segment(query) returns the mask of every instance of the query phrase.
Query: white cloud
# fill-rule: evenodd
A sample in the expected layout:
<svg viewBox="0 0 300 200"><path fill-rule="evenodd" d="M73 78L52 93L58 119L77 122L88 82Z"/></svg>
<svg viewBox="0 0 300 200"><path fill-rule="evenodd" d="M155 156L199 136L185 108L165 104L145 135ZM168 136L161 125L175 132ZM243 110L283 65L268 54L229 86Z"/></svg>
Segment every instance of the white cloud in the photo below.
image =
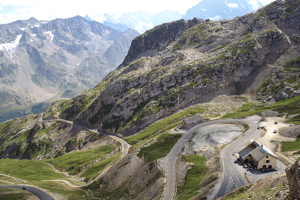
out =
<svg viewBox="0 0 300 200"><path fill-rule="evenodd" d="M0 5L0 11L4 10L3 9Z"/></svg>
<svg viewBox="0 0 300 200"><path fill-rule="evenodd" d="M219 20L221 17L218 15L214 16L216 17L209 17L210 20Z"/></svg>
<svg viewBox="0 0 300 200"><path fill-rule="evenodd" d="M258 0L264 5L266 5L276 0Z"/></svg>
<svg viewBox="0 0 300 200"><path fill-rule="evenodd" d="M258 0L250 0L246 1L253 7L253 10L257 10L259 7L259 5L260 1Z"/></svg>
<svg viewBox="0 0 300 200"><path fill-rule="evenodd" d="M236 3L231 3L227 4L226 2L226 4L229 8L238 9L239 7L240 6Z"/></svg>

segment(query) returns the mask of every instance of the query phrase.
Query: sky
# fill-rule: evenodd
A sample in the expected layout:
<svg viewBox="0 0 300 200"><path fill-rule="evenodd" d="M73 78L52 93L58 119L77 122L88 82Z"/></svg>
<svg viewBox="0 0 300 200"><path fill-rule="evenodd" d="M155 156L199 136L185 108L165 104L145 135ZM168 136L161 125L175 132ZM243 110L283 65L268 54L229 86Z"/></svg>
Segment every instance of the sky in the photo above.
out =
<svg viewBox="0 0 300 200"><path fill-rule="evenodd" d="M8 0L0 0L0 24L9 23L18 20L25 20L34 17L39 20L50 20L58 18L69 18L78 15L83 16L87 15L91 16L100 15L106 13L113 14L117 17L119 17L125 12L134 12L139 10L153 14L156 14L165 10L177 11L183 14L190 8L197 4L202 0L188 0L184 1L164 0L143 1L139 0L86 0L82 1L58 0ZM265 5L273 1L273 0L247 0L254 3L259 1Z"/></svg>

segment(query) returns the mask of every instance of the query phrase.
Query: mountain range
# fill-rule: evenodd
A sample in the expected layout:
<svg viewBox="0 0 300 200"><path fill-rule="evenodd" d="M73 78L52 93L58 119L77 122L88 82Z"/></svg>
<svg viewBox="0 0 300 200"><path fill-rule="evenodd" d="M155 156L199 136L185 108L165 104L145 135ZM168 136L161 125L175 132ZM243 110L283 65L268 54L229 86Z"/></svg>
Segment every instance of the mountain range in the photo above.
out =
<svg viewBox="0 0 300 200"><path fill-rule="evenodd" d="M132 39L140 34L132 29L127 29L124 33L94 21L90 21L78 16L66 19L57 19L47 22L43 21L39 21L34 18L27 20L0 25L0 106L3 121L11 117L3 115L10 112L10 116L15 112L7 108L18 106L17 114L32 112L25 106L30 106L38 103L47 101L51 102L55 99L60 98L69 98L81 92L94 86L107 74L121 63L127 53L131 43Z"/></svg>
<svg viewBox="0 0 300 200"><path fill-rule="evenodd" d="M124 31L126 27L132 28L140 33L144 33L145 31L150 29L156 26L166 22L170 22L176 20L181 19L183 15L177 11L173 11L167 10L164 11L154 15L148 12L138 11L130 13L125 12L122 16L118 18L112 14L105 13L105 14L93 16L94 17L89 17L88 15L85 17L104 24L110 26L108 27L113 27L120 31Z"/></svg>
<svg viewBox="0 0 300 200"><path fill-rule="evenodd" d="M216 0L212 1L208 0L203 0L193 7L187 10L188 11L184 14L182 18L186 20L191 19L194 17L204 19L211 19L215 20L224 19L232 19L238 16L242 16L251 12L254 11L254 7L245 0ZM258 0L258 2L255 6L256 9L262 7L262 5Z"/></svg>
<svg viewBox="0 0 300 200"><path fill-rule="evenodd" d="M148 30L160 24L166 23L174 21L181 19L189 20L194 18L194 17L202 19L212 19L216 20L223 19L232 19L235 17L244 15L253 11L263 6L258 0L257 2L242 0L218 0L212 1L206 0L202 0L196 5L188 9L184 15L176 11L166 10L157 14L152 14L147 12L139 11L129 13L125 13L120 17L118 18L112 14L107 13L96 15L92 17L86 15L85 19L97 21L115 29L124 32L128 27L132 28L136 30L140 33L143 33Z"/></svg>

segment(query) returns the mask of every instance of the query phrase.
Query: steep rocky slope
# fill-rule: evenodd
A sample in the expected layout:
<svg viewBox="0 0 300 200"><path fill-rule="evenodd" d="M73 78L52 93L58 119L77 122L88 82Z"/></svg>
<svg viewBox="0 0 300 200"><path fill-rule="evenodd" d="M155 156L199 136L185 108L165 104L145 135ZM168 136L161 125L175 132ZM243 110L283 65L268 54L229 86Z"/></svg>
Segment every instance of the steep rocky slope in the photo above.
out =
<svg viewBox="0 0 300 200"><path fill-rule="evenodd" d="M33 18L23 21L18 21L8 24L0 25L0 84L1 88L0 95L0 109L16 106L27 106L32 104L49 100L57 100L60 96L69 98L85 90L95 86L109 72L114 69L121 63L128 51L132 39L139 35L135 30L131 29L124 33L105 26L97 22L92 21L88 21L81 17L77 16L69 19L57 19L47 22L37 20Z"/></svg>
<svg viewBox="0 0 300 200"><path fill-rule="evenodd" d="M299 47L297 39L300 32L295 24L299 24L299 1L289 0L291 1L277 1L253 13L230 20L213 21L209 20L204 21L195 19L187 22L182 20L159 26L138 37L133 41L127 56L117 70L110 73L96 87L73 99L68 101L57 102L47 110L46 115L50 116L59 111L61 117L81 123L111 133L119 133L125 135L131 135L138 132L155 121L178 110L194 104L206 102L221 94L227 95L244 94L242 93L255 94L256 90L263 82L268 75L275 76L289 60L299 56Z"/></svg>

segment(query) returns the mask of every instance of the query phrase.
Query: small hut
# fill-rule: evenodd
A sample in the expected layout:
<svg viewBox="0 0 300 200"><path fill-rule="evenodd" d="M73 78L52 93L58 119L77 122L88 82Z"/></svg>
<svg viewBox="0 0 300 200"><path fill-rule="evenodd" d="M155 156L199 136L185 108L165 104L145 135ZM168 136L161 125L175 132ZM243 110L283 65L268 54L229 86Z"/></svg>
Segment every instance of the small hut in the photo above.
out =
<svg viewBox="0 0 300 200"><path fill-rule="evenodd" d="M182 128L190 129L191 128L198 124L202 123L203 119L202 120L201 116L197 115L189 118L184 119L182 123Z"/></svg>

